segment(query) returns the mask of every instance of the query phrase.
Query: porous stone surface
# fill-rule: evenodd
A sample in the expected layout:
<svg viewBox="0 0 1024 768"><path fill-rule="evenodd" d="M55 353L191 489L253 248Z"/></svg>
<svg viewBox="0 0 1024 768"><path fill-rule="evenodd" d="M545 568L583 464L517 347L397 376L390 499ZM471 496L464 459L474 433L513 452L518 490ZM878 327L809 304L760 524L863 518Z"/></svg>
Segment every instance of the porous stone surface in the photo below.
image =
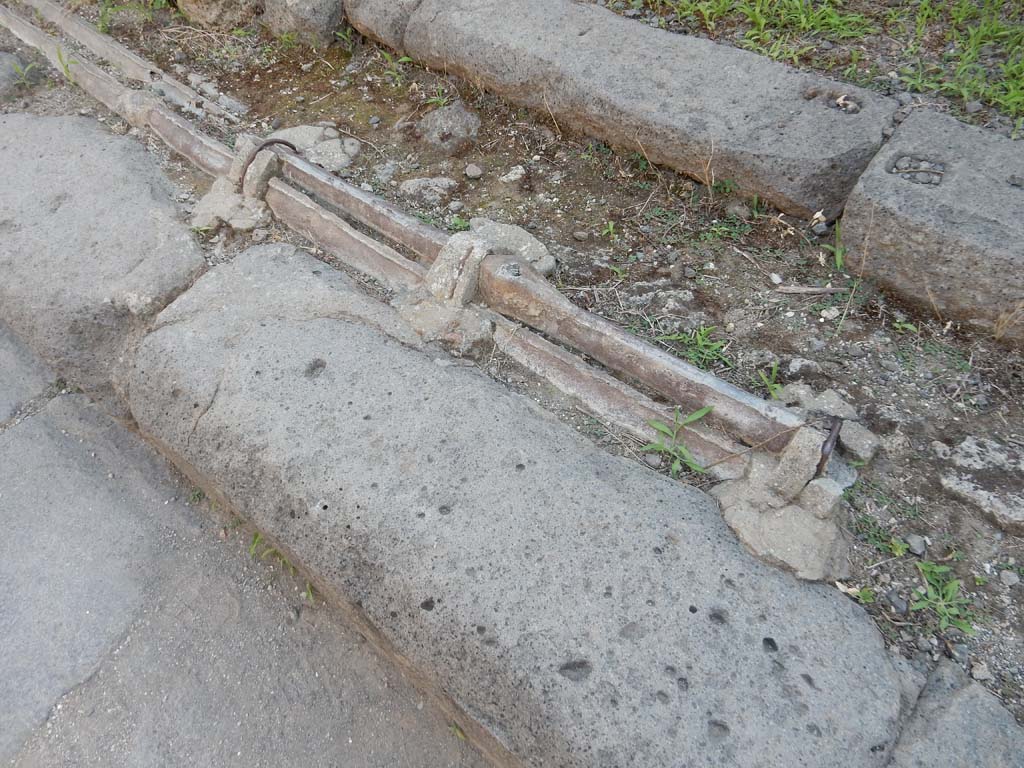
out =
<svg viewBox="0 0 1024 768"><path fill-rule="evenodd" d="M933 448L940 457L947 460L951 467L940 476L940 482L947 492L973 505L1005 531L1020 535L1024 533L1024 453L1019 446L986 437L969 436L952 448L942 443L934 443Z"/></svg>
<svg viewBox="0 0 1024 768"><path fill-rule="evenodd" d="M48 385L53 381L53 377L35 357L4 325L0 324L0 424L13 417L21 406L32 399L44 393Z"/></svg>
<svg viewBox="0 0 1024 768"><path fill-rule="evenodd" d="M785 66L754 53L644 26L597 6L561 0L511 0L499 3L470 0L424 0L395 7L392 0L364 0L351 21L363 32L401 50L426 65L464 76L514 101L553 115L560 122L632 151L642 147L653 162L665 163L696 178L706 178L709 163L715 179L731 179L745 196L758 195L786 211L807 218L821 208L829 219L838 214L858 177L878 149L897 106L895 100ZM407 11L403 32L401 10Z"/></svg>
<svg viewBox="0 0 1024 768"><path fill-rule="evenodd" d="M0 164L4 177L0 196L0 319L51 365L55 373L115 407L112 380L130 341L160 309L189 285L205 266L202 253L171 200L172 189L153 157L132 139L110 135L101 125L88 119L0 114Z"/></svg>
<svg viewBox="0 0 1024 768"><path fill-rule="evenodd" d="M332 42L334 32L339 25L344 14L343 3L339 0L264 0L263 21L274 35L290 33L296 35L297 39L311 45L326 45Z"/></svg>
<svg viewBox="0 0 1024 768"><path fill-rule="evenodd" d="M334 138L323 141L308 149L304 154L307 159L329 171L336 172L347 168L351 163L354 157L359 153L360 147L359 140Z"/></svg>
<svg viewBox="0 0 1024 768"><path fill-rule="evenodd" d="M288 141L301 151L309 150L319 143L329 140L340 138L337 130L328 126L312 125L299 125L275 131L268 135L267 139L279 139Z"/></svg>
<svg viewBox="0 0 1024 768"><path fill-rule="evenodd" d="M347 18L350 24L364 34L368 34L395 50L401 50L406 27L410 16L422 0L345 0L345 9Z"/></svg>
<svg viewBox="0 0 1024 768"><path fill-rule="evenodd" d="M779 401L790 406L796 405L804 412L821 416L833 416L843 419L838 444L843 453L860 462L870 462L881 447L881 439L859 422L860 417L855 408L832 389L826 389L817 394L809 385L801 383L791 383L782 388L778 394Z"/></svg>
<svg viewBox="0 0 1024 768"><path fill-rule="evenodd" d="M470 219L470 230L473 236L486 242L491 248L491 253L515 255L532 266L541 274L548 275L554 272L557 262L545 245L523 228L479 217Z"/></svg>
<svg viewBox="0 0 1024 768"><path fill-rule="evenodd" d="M417 125L419 134L429 143L448 155L455 155L471 146L476 139L480 124L480 118L460 101L455 102L431 111L420 120Z"/></svg>
<svg viewBox="0 0 1024 768"><path fill-rule="evenodd" d="M880 285L905 300L948 319L957 320L1018 345L1024 343L1024 189L1024 154L1019 143L932 111L918 110L905 119L854 188L843 218L843 240L849 249L848 262Z"/></svg>
<svg viewBox="0 0 1024 768"><path fill-rule="evenodd" d="M252 22L253 18L259 14L262 4L261 0L178 0L177 7L190 21L201 26L227 29L246 25Z"/></svg>
<svg viewBox="0 0 1024 768"><path fill-rule="evenodd" d="M264 201L235 192L234 184L228 178L218 178L195 206L191 219L192 226L198 229L214 230L223 225L240 232L248 232L270 222L271 215Z"/></svg>
<svg viewBox="0 0 1024 768"><path fill-rule="evenodd" d="M859 419L856 409L832 389L827 389L817 394L809 385L798 383L785 385L778 393L778 399L785 405L797 405L806 411L814 413L840 417L845 420L855 420Z"/></svg>
<svg viewBox="0 0 1024 768"><path fill-rule="evenodd" d="M943 659L930 675L893 755L892 768L933 768L937 766L969 766L973 768L1006 768L1024 765L1024 732L997 699L980 685L968 679L956 663Z"/></svg>
<svg viewBox="0 0 1024 768"><path fill-rule="evenodd" d="M762 560L793 573L799 578L814 581L833 581L847 576L849 571L848 553L849 545L836 518L836 512L842 492L841 485L830 479L812 480L820 447L820 439L804 439L799 432L781 461L762 455L753 455L746 478L720 483L710 492L719 501L723 518L748 550Z"/></svg>
<svg viewBox="0 0 1024 768"><path fill-rule="evenodd" d="M398 297L392 302L405 322L426 341L438 341L458 356L472 355L493 348L493 324L486 314L467 305L476 297L480 264L490 252L488 244L469 233L458 233L451 236L429 269L421 286Z"/></svg>
<svg viewBox="0 0 1024 768"><path fill-rule="evenodd" d="M359 606L395 650L437 681L452 697L529 764L576 766L724 765L884 766L899 730L902 682L868 616L834 589L807 584L754 559L738 544L708 496L600 450L526 398L511 393L485 376L357 322L367 300L306 254L247 253L208 273L162 314L137 354L131 383L132 410L140 428L226 503L251 518L340 597Z"/></svg>
<svg viewBox="0 0 1024 768"><path fill-rule="evenodd" d="M268 189L270 180L278 175L280 171L280 159L273 151L263 150L257 153L246 172L245 178L242 182L242 194L247 197L260 199L264 198Z"/></svg>

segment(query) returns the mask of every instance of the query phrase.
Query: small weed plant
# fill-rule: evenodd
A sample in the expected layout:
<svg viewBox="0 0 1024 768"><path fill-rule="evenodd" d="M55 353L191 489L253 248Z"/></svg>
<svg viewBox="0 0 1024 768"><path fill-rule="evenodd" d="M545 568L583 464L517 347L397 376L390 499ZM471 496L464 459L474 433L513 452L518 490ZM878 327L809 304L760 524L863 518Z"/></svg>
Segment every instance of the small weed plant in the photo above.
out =
<svg viewBox="0 0 1024 768"><path fill-rule="evenodd" d="M822 247L832 255L836 270L841 271L845 269L847 250L848 250L842 241L841 225L838 221L835 225L834 233L835 237L834 244L823 244Z"/></svg>
<svg viewBox="0 0 1024 768"><path fill-rule="evenodd" d="M675 409L672 425L658 420L652 420L647 423L658 433L657 442L649 443L642 448L643 451L661 454L669 460L670 476L677 478L684 467L696 473L705 473L705 468L701 466L683 441L683 434L688 426L701 420L712 410L712 406L706 406L683 417L679 408Z"/></svg>
<svg viewBox="0 0 1024 768"><path fill-rule="evenodd" d="M408 56L397 57L386 51L380 49L379 53L384 63L384 76L390 80L393 86L397 87L402 85L405 79L404 66L414 61Z"/></svg>
<svg viewBox="0 0 1024 768"><path fill-rule="evenodd" d="M911 606L912 611L930 611L938 620L940 630L953 626L967 634L973 634L969 600L961 594L961 580L950 577L951 567L927 561L917 562L917 566L922 578L923 586L917 588L915 594L917 599Z"/></svg>
<svg viewBox="0 0 1024 768"><path fill-rule="evenodd" d="M733 367L733 361L724 353L729 342L712 338L716 328L712 326L700 326L699 328L686 332L657 336L656 341L676 343L679 348L673 350L679 355L698 367L706 370L715 365L719 365L729 368Z"/></svg>
<svg viewBox="0 0 1024 768"><path fill-rule="evenodd" d="M778 381L778 361L772 363L771 369L766 370L759 370L758 375L760 382L765 388L770 399L777 400L783 387Z"/></svg>

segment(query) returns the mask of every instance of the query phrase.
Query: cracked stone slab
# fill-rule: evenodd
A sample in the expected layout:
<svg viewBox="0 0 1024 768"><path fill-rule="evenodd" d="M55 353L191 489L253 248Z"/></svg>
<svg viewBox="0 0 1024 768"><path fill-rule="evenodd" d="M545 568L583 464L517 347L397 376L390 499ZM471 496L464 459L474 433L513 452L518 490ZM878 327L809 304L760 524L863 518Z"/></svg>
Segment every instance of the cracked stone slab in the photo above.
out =
<svg viewBox="0 0 1024 768"><path fill-rule="evenodd" d="M82 396L59 397L36 415L0 435L0 529L0 723L0 762L20 768L80 765L198 765L263 768L281 765L342 765L360 768L459 766L481 768L486 764L400 672L377 657L335 611L303 599L293 584L249 557L243 533L222 541L219 521L183 502L190 489L136 436L110 421Z"/></svg>
<svg viewBox="0 0 1024 768"><path fill-rule="evenodd" d="M1004 330L1003 338L1018 344L1024 343L1024 187L1024 154L1019 143L932 111L918 110L904 120L855 186L844 213L842 234L854 269L864 260L864 273L886 289L932 313L960 321L993 335L999 323L1013 320Z"/></svg>
<svg viewBox="0 0 1024 768"><path fill-rule="evenodd" d="M733 181L745 196L757 195L787 212L807 218L820 209L830 218L839 214L852 187L879 147L897 106L895 101L867 90L794 69L760 55L692 36L675 34L625 19L599 6L560 0L431 0L396 4L391 0L361 0L349 19L360 31L401 50L427 66L463 76L513 101L553 116L560 125L572 127L630 151L642 150L650 159L702 180L708 175L708 162L716 179Z"/></svg>
<svg viewBox="0 0 1024 768"><path fill-rule="evenodd" d="M974 768L1010 768L1024 765L1024 730L1017 725L1013 717L992 694L968 678L956 664L943 659L930 675L893 755L892 768L934 768L938 766L970 766Z"/></svg>
<svg viewBox="0 0 1024 768"><path fill-rule="evenodd" d="M433 680L528 764L575 766L726 765L884 766L899 731L903 681L866 613L831 587L807 584L757 561L742 549L707 495L601 451L533 403L479 373L387 335L345 307L366 300L346 282L327 277L325 266L300 252L282 269L275 258L240 256L230 265L215 267L159 317L159 326L140 346L131 380L132 411L141 429L227 504L252 519L339 598L360 609L395 651Z"/></svg>
<svg viewBox="0 0 1024 768"><path fill-rule="evenodd" d="M46 368L4 325L0 323L0 424L14 416L20 406L30 400L44 393L54 378Z"/></svg>
<svg viewBox="0 0 1024 768"><path fill-rule="evenodd" d="M111 381L133 336L205 267L202 253L171 199L172 190L154 158L136 141L108 133L102 125L89 119L0 114L0 164L4 177L0 194L0 318L58 374L108 403L113 411L119 408Z"/></svg>

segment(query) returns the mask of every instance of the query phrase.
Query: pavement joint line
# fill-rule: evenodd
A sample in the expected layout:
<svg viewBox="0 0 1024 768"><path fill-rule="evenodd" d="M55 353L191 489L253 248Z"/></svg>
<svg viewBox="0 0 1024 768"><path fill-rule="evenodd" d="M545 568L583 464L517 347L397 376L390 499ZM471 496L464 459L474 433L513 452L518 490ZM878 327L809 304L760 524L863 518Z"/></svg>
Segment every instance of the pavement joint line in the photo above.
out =
<svg viewBox="0 0 1024 768"><path fill-rule="evenodd" d="M57 398L67 395L78 394L56 381L48 390L33 397L22 403L11 417L0 423L0 435L8 430L33 417L45 409L48 404Z"/></svg>

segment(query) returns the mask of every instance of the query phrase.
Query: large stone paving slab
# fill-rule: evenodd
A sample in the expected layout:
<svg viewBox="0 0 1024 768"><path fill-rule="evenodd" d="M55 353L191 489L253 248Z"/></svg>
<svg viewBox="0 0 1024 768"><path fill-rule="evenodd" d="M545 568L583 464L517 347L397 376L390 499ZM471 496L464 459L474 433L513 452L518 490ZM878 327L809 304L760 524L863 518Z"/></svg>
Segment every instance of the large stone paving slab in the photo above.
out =
<svg viewBox="0 0 1024 768"><path fill-rule="evenodd" d="M895 101L860 88L794 69L753 53L694 37L657 30L620 17L603 8L560 0L427 0L395 4L392 0L359 0L352 24L433 68L461 75L514 101L555 117L560 126L578 129L703 180L732 181L746 195L758 195L786 211L808 218L821 208L829 217L838 215L854 183L879 147L896 107Z"/></svg>
<svg viewBox="0 0 1024 768"><path fill-rule="evenodd" d="M132 412L141 428L231 506L248 516L320 578L331 593L360 608L396 651L435 679L456 701L531 764L578 766L884 766L895 742L904 708L902 681L867 614L832 588L804 583L756 561L738 544L707 495L601 451L527 399L510 393L474 369L449 365L447 355L412 348L357 320L365 299L311 256L258 248L210 272L164 312L139 349L130 387Z"/></svg>
<svg viewBox="0 0 1024 768"><path fill-rule="evenodd" d="M1002 321L1004 339L1024 344L1024 144L966 124L937 112L918 110L905 120L875 159L853 190L843 218L843 239L849 250L850 269L860 270L883 287L928 312L996 334Z"/></svg>
<svg viewBox="0 0 1024 768"><path fill-rule="evenodd" d="M155 766L340 766L386 768L393 766L482 768L484 763L397 671L371 653L365 641L322 604L311 608L291 582L250 559L237 533L224 542L214 521L182 503L188 492L138 438L111 422L81 395L53 400L44 410L0 434L0 764L19 766L100 766L144 768Z"/></svg>
<svg viewBox="0 0 1024 768"><path fill-rule="evenodd" d="M156 313L192 281L205 265L201 252L170 198L171 188L153 157L131 138L115 136L93 119L6 114L0 116L0 169L0 318L68 381L105 400L112 400L111 376L123 356L127 341Z"/></svg>

